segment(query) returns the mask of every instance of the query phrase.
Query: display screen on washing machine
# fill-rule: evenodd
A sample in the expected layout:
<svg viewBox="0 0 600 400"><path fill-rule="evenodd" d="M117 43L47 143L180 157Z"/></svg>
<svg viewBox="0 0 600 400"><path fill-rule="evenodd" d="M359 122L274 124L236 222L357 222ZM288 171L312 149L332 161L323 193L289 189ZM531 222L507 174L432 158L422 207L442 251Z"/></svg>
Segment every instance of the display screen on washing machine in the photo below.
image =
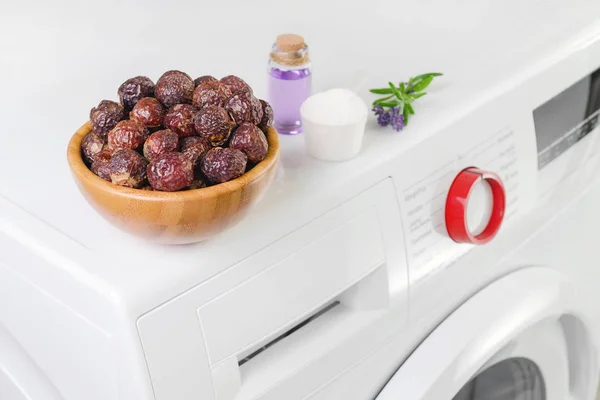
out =
<svg viewBox="0 0 600 400"><path fill-rule="evenodd" d="M600 105L600 68L594 72L577 82L533 111L536 134L538 155L538 168L542 169L567 150L578 142L595 129L599 125Z"/></svg>

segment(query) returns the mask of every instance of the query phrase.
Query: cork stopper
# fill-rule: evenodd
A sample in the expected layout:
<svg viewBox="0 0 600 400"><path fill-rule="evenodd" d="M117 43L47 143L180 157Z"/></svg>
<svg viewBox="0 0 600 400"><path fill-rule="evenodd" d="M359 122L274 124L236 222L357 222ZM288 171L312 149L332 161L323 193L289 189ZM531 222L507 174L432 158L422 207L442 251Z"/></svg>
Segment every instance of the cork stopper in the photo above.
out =
<svg viewBox="0 0 600 400"><path fill-rule="evenodd" d="M296 34L282 34L277 37L276 42L277 47L281 50L287 52L298 51L305 47L304 37Z"/></svg>

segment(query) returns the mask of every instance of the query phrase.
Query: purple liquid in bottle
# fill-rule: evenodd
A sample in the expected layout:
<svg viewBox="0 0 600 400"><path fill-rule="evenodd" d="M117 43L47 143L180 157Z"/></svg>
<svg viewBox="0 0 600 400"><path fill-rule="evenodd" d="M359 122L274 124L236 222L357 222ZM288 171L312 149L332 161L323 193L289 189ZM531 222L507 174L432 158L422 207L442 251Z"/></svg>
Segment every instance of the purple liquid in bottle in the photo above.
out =
<svg viewBox="0 0 600 400"><path fill-rule="evenodd" d="M309 68L305 68L294 70L283 70L272 66L269 71L269 90L268 94L270 103L273 108L275 117L274 125L278 132L284 134L297 134L302 132L300 110L301 104L311 95L311 72Z"/></svg>
<svg viewBox="0 0 600 400"><path fill-rule="evenodd" d="M274 111L274 126L280 134L297 134L302 132L302 126L300 108L303 103L311 94L311 67L308 55L308 47L301 36L292 34L279 35L272 49L269 62L268 95L268 100Z"/></svg>

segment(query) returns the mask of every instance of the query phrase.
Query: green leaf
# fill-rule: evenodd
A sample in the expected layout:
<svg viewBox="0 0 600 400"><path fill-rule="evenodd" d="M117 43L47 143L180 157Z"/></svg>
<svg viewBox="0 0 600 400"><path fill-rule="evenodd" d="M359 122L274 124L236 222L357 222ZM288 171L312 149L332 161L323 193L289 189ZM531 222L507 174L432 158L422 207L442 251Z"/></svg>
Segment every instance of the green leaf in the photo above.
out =
<svg viewBox="0 0 600 400"><path fill-rule="evenodd" d="M400 87L400 91L403 93L406 93L406 88L404 82L401 82L399 86Z"/></svg>
<svg viewBox="0 0 600 400"><path fill-rule="evenodd" d="M389 82L389 85L392 90L394 94L399 100L404 101L404 98L400 92L394 85L392 82Z"/></svg>
<svg viewBox="0 0 600 400"><path fill-rule="evenodd" d="M384 107L395 107L402 103L398 102L400 101L395 100L392 102L387 102L377 103L380 105Z"/></svg>
<svg viewBox="0 0 600 400"><path fill-rule="evenodd" d="M407 107L405 107L403 111L404 121L405 125L407 125L409 121L409 112Z"/></svg>
<svg viewBox="0 0 600 400"><path fill-rule="evenodd" d="M408 94L402 92L396 88L394 87L395 92L394 93L395 96L399 99L401 103L405 103L410 101L409 99L409 95L406 95ZM393 85L391 82L389 83L390 87L393 87Z"/></svg>
<svg viewBox="0 0 600 400"><path fill-rule="evenodd" d="M443 74L441 73L426 73L417 76L413 78L410 79L414 82L415 82L418 80L424 79L426 78L439 76L443 76Z"/></svg>
<svg viewBox="0 0 600 400"><path fill-rule="evenodd" d="M412 87L412 90L416 92L418 92L425 89L425 88L429 86L429 85L432 81L434 77L432 76L430 76L422 79Z"/></svg>
<svg viewBox="0 0 600 400"><path fill-rule="evenodd" d="M416 99L413 94L406 94L405 97L405 103L411 103L415 101Z"/></svg>
<svg viewBox="0 0 600 400"><path fill-rule="evenodd" d="M388 88L381 88L377 89L370 89L370 92L376 94L393 94L393 93L392 89Z"/></svg>
<svg viewBox="0 0 600 400"><path fill-rule="evenodd" d="M428 93L426 92L422 92L420 93L416 93L412 95L412 96L415 100L421 97L422 97Z"/></svg>
<svg viewBox="0 0 600 400"><path fill-rule="evenodd" d="M371 103L374 105L379 104L388 100L393 97L395 96L393 95L388 96L383 98L377 99Z"/></svg>
<svg viewBox="0 0 600 400"><path fill-rule="evenodd" d="M432 79L437 76L441 76L444 74L438 73L425 73L427 74L422 74L411 78L409 82L408 89L410 90L414 90L415 86L419 86L420 82L426 79ZM424 89L419 89L422 90Z"/></svg>
<svg viewBox="0 0 600 400"><path fill-rule="evenodd" d="M415 113L413 108L411 104L407 102L406 107L410 113L414 115Z"/></svg>

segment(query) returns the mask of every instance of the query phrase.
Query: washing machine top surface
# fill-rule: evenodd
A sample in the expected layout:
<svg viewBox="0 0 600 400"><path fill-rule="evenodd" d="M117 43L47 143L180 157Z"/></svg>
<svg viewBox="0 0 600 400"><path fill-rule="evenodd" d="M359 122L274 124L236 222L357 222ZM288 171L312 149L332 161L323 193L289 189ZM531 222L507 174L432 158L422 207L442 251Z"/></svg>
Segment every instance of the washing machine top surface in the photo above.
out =
<svg viewBox="0 0 600 400"><path fill-rule="evenodd" d="M266 195L245 220L221 236L202 243L176 247L151 245L133 238L109 225L87 204L75 186L68 169L65 152L69 137L86 119L89 108L103 98L115 98L114 90L127 76L143 73L155 77L172 64L161 60L149 67L146 58L133 57L125 70L114 60L99 60L84 68L72 64L70 57L46 58L55 80L34 85L27 84L34 63L20 66L20 72L6 90L20 94L24 100L34 98L44 105L28 108L15 101L3 105L11 116L5 129L11 149L0 158L2 228L9 234L29 241L32 228L40 238L65 237L87 262L69 262L70 254L60 254L62 247L54 247L56 265L104 292L133 297L161 291L167 299L217 274L386 178L389 173L383 166L423 142L444 133L445 129L464 117L522 77L529 74L564 49L577 46L594 37L594 20L600 9L598 2L523 2L515 0L508 2L482 2L467 5L460 2L399 3L391 1L345 9L342 20L334 3L319 3L320 15L309 14L309 4L292 17L309 42L315 67L314 92L336 86L356 88L368 103L374 99L365 90L427 71L444 72L418 104L417 115L406 130L399 134L378 127L372 118L369 122L362 151L357 158L340 164L314 160L306 154L302 137L281 137L281 163L276 179ZM231 58L224 56L233 46L240 49L237 57L252 61L253 68L239 66L234 72L248 80L262 98L266 77L261 64L273 32L270 26L253 23L252 42L240 44L234 31L223 35L221 49L213 49L212 61L206 64L216 76L231 72ZM59 29L46 31L47 38L35 43L35 51L63 51L65 47L81 49L80 59L88 57L95 47L110 47L118 54L128 54L129 42L85 32L79 37L66 37ZM179 69L199 74L207 71L199 57L183 56ZM152 41L153 51L161 52L172 45L172 41L162 37ZM265 7L260 16L266 20L278 20L280 10ZM235 13L233 26L248 27L242 13ZM143 37L143 25L129 31L135 37ZM43 18L44 9L33 11L32 20ZM43 49L50 37L59 48ZM202 29L209 31L215 22L207 20ZM34 228L33 219L43 220L44 226ZM41 253L49 243L35 243ZM20 209L28 214L11 212ZM427 146L435 146L435 138Z"/></svg>

